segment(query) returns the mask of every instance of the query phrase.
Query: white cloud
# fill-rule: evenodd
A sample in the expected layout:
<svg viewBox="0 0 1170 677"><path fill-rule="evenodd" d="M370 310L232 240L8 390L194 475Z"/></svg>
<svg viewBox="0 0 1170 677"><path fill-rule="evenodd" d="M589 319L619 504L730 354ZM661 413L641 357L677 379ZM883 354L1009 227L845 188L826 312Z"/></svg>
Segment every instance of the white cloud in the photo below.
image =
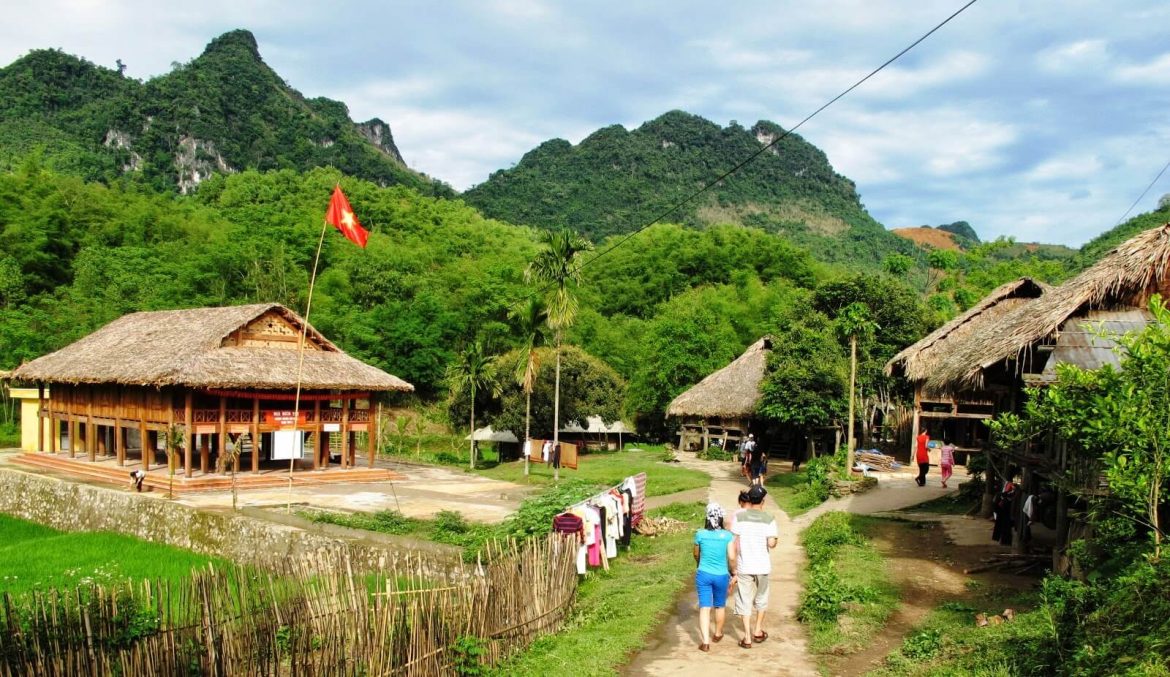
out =
<svg viewBox="0 0 1170 677"><path fill-rule="evenodd" d="M1060 45L1045 50L1036 56L1037 65L1041 70L1058 74L1083 74L1087 70L1096 70L1106 67L1111 59L1107 41L1103 39L1088 39Z"/></svg>
<svg viewBox="0 0 1170 677"><path fill-rule="evenodd" d="M964 110L945 107L901 112L873 112L866 110L853 110L836 116L827 133L817 132L815 141L825 149L836 169L860 184L877 184L911 180L921 174L929 177L946 178L996 168L1004 163L1004 150L1018 138L1018 132L1012 124L979 118Z"/></svg>
<svg viewBox="0 0 1170 677"><path fill-rule="evenodd" d="M1120 67L1115 71L1115 76L1118 81L1128 84L1139 85L1162 86L1170 84L1170 53L1165 53L1146 63L1134 64Z"/></svg>
<svg viewBox="0 0 1170 677"><path fill-rule="evenodd" d="M1104 166L1100 158L1092 154L1067 154L1044 160L1038 164L1025 174L1026 178L1035 181L1059 181L1082 180L1096 176L1103 170Z"/></svg>

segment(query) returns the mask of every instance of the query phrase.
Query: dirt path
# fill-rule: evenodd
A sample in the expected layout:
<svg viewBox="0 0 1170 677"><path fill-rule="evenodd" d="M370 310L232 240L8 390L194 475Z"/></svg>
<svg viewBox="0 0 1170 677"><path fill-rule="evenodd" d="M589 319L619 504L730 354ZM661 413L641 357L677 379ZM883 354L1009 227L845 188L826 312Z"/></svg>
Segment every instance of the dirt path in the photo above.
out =
<svg viewBox="0 0 1170 677"><path fill-rule="evenodd" d="M692 585L681 595L674 611L624 671L628 675L680 675L745 674L819 676L815 663L808 654L805 634L795 618L800 590L798 577L804 562L804 554L797 541L797 528L769 497L764 506L778 519L779 543L772 553L773 572L770 578L769 606L765 626L769 634L768 640L746 651L736 645L742 631L738 616L728 614L724 641L712 644L710 653L699 652L698 609ZM695 461L687 461L687 465L711 474L713 478L706 497L718 502L726 509L735 509L737 495L745 486L733 464Z"/></svg>
<svg viewBox="0 0 1170 677"><path fill-rule="evenodd" d="M796 519L791 519L768 497L765 507L777 518L780 536L778 545L772 554L773 569L766 626L770 636L766 642L744 651L736 645L741 631L738 617L729 614L723 642L713 645L709 654L699 653L698 611L692 585L680 597L672 614L649 640L645 649L633 658L623 674L630 675L711 675L723 671L777 675L820 675L816 662L808 651L805 631L795 617L801 591L799 576L806 561L798 540L799 532L821 514L836 510L862 514L896 510L934 499L956 490L939 487L936 477L927 487L917 487L911 473L882 473L877 488L866 493L828 501ZM686 459L681 464L709 473L713 479L708 491L708 500L715 500L725 507L736 506L736 495L745 486L734 464ZM925 613L928 606L905 603L892 621L907 630ZM867 655L858 659L863 665L873 659ZM873 648L877 652L890 647Z"/></svg>

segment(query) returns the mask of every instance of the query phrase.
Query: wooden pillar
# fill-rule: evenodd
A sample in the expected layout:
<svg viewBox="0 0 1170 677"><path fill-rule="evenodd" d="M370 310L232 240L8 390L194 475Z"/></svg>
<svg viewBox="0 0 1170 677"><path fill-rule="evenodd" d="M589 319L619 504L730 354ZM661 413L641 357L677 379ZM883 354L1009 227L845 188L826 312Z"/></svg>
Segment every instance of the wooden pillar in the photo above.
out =
<svg viewBox="0 0 1170 677"><path fill-rule="evenodd" d="M115 425L114 429L115 439L115 452L118 466L124 466L125 462L125 451L126 433L121 417L115 419Z"/></svg>
<svg viewBox="0 0 1170 677"><path fill-rule="evenodd" d="M86 387L86 403L85 408L86 412L85 435L85 450L90 462L96 461L96 439L95 428L93 423L92 408L93 387Z"/></svg>
<svg viewBox="0 0 1170 677"><path fill-rule="evenodd" d="M185 394L184 407L184 432L183 436L184 472L185 476L189 478L193 475L192 461L194 441L193 436L193 411L192 407L193 397L192 391L188 389Z"/></svg>
<svg viewBox="0 0 1170 677"><path fill-rule="evenodd" d="M314 424L312 429L313 441L313 453L312 466L313 470L319 469L322 450L321 440L322 438L322 432L320 400L314 400ZM326 455L326 466L328 462L328 458Z"/></svg>
<svg viewBox="0 0 1170 677"><path fill-rule="evenodd" d="M373 468L377 451L377 441L380 437L380 426L382 407L381 402L377 402L376 406L371 406L371 419L367 425L369 450L369 467ZM371 404L373 404L372 397Z"/></svg>
<svg viewBox="0 0 1170 677"><path fill-rule="evenodd" d="M77 425L74 410L74 387L70 386L66 403L67 421L66 430L69 443L69 452L70 458L75 458L77 447L76 429Z"/></svg>
<svg viewBox="0 0 1170 677"><path fill-rule="evenodd" d="M915 388L911 435L910 439L909 462L912 467L916 460L915 456L916 450L916 440L919 433L921 404L921 395L922 387L920 383Z"/></svg>
<svg viewBox="0 0 1170 677"><path fill-rule="evenodd" d="M252 448L252 473L259 473L260 438L259 426L260 412L259 397L253 398L253 412L251 426Z"/></svg>
<svg viewBox="0 0 1170 677"><path fill-rule="evenodd" d="M226 446L227 442L226 413L226 398L220 395L219 400L218 429L217 427L218 437L217 453L220 459L225 458L227 450ZM238 456L235 465L235 470L238 471Z"/></svg>
<svg viewBox="0 0 1170 677"><path fill-rule="evenodd" d="M341 439L341 465L343 469L349 468L349 410L350 400L342 398L341 402L342 406Z"/></svg>
<svg viewBox="0 0 1170 677"><path fill-rule="evenodd" d="M142 467L144 471L149 471L153 454L153 447L150 443L149 434L143 412L143 407L140 407L139 431L140 435L141 455Z"/></svg>
<svg viewBox="0 0 1170 677"><path fill-rule="evenodd" d="M45 448L44 439L45 417L45 407L44 388L43 383L38 383L38 408L37 423L38 427L37 448L38 453L43 452Z"/></svg>

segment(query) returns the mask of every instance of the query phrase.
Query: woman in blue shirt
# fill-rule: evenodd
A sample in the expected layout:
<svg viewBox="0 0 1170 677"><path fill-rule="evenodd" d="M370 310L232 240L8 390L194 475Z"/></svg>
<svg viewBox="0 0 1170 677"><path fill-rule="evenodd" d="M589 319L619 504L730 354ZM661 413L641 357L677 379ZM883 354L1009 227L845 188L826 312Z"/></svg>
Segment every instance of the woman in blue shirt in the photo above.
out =
<svg viewBox="0 0 1170 677"><path fill-rule="evenodd" d="M696 532L693 552L697 567L695 579L700 611L700 630L702 641L698 649L709 652L709 641L719 642L723 637L723 628L725 620L725 606L728 589L734 582L734 573L736 569L736 553L734 535L723 528L724 514L722 508L713 502L707 506L704 527ZM715 634L710 634L711 608L715 608Z"/></svg>

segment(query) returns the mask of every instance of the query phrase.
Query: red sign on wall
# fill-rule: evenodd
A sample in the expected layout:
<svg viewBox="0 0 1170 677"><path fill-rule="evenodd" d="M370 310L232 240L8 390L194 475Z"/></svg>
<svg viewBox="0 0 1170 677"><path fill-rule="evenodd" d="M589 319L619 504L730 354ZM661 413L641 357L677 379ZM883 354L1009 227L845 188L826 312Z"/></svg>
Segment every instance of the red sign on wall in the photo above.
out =
<svg viewBox="0 0 1170 677"><path fill-rule="evenodd" d="M281 411L264 411L264 420L266 424L277 427L279 429L286 429L303 428L306 424L306 411L295 412L292 410L285 410Z"/></svg>

